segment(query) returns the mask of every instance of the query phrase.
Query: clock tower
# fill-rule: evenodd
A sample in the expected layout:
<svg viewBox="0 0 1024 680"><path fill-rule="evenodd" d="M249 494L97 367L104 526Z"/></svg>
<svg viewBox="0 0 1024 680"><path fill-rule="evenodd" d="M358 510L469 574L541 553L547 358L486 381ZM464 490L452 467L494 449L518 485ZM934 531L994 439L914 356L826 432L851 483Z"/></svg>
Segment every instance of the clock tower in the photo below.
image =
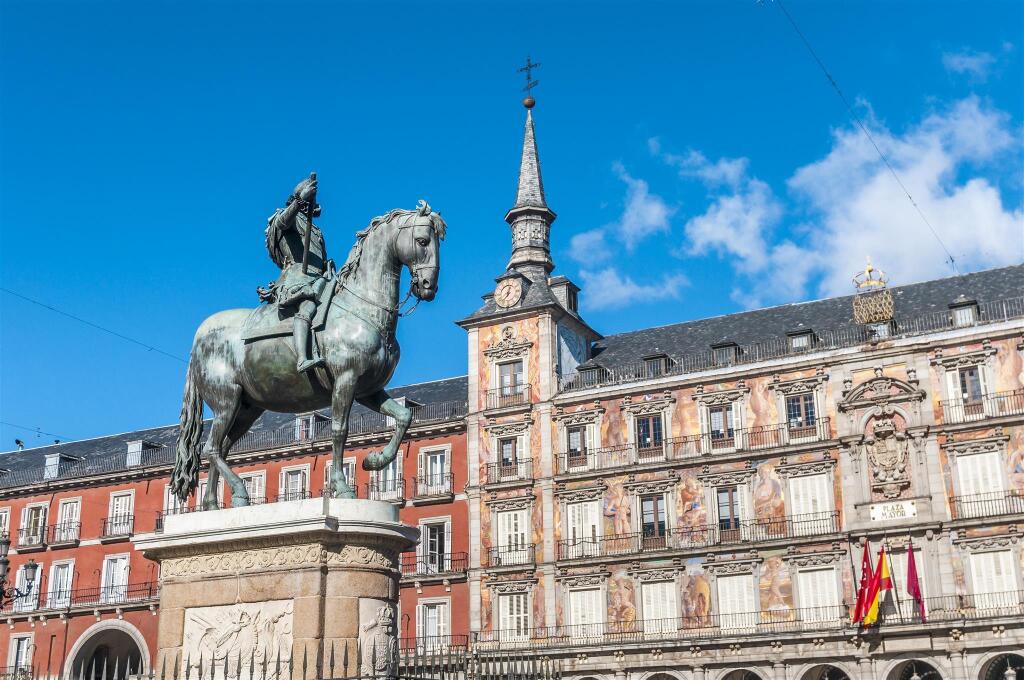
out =
<svg viewBox="0 0 1024 680"><path fill-rule="evenodd" d="M523 100L526 116L515 201L504 217L512 232L511 255L492 292L485 293L482 306L459 323L468 333L467 452L470 478L466 489L470 512L470 625L472 631L489 631L512 615L527 615L539 626L555 624L554 536L550 523L543 520L552 513L557 429L552 401L559 390L559 379L590 358L590 347L600 336L581 318L578 307L579 288L565 276L551 276L555 266L551 256L550 233L556 214L548 207L542 179L533 115L535 100L530 95ZM528 592L506 593L510 577L519 585L532 582ZM522 546L525 541L531 549L506 555L509 545Z"/></svg>

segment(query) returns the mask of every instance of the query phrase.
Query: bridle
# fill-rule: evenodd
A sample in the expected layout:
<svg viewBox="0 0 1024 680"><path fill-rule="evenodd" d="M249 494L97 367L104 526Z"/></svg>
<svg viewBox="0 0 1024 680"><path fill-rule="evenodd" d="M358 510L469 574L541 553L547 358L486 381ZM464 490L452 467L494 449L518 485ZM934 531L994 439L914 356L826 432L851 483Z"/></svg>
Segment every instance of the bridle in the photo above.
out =
<svg viewBox="0 0 1024 680"><path fill-rule="evenodd" d="M413 294L420 280L419 272L425 269L435 266L417 263L409 267L410 273L410 286L403 300L399 303L398 308L404 306ZM409 309L402 311L396 310L399 317L404 317L411 316L422 300L418 295L415 302ZM404 224L397 227L398 237L401 236L402 230L418 226L414 224ZM436 231L431 224L431 232L434 233L436 239Z"/></svg>

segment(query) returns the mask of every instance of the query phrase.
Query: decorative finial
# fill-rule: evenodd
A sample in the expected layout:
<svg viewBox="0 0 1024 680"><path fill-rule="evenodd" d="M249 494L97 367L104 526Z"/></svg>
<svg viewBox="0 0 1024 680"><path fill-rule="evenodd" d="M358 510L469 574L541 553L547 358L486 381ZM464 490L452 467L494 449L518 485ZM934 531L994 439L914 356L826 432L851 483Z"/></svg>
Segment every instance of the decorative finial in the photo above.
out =
<svg viewBox="0 0 1024 680"><path fill-rule="evenodd" d="M885 272L876 268L872 265L870 257L866 257L866 268L854 276L852 280L857 290L863 292L885 288L888 278Z"/></svg>
<svg viewBox="0 0 1024 680"><path fill-rule="evenodd" d="M525 66L520 68L517 72L525 73L526 86L522 89L528 94L523 100L524 107L531 110L535 105L535 100L532 96L532 88L537 86L540 81L532 80L532 69L539 67L541 64L532 62L528 55Z"/></svg>

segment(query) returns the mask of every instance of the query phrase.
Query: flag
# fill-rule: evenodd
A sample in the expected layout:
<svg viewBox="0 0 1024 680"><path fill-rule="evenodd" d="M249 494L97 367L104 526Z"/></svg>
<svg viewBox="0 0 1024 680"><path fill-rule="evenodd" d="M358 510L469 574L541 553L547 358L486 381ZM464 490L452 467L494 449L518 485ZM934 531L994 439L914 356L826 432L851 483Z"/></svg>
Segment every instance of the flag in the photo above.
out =
<svg viewBox="0 0 1024 680"><path fill-rule="evenodd" d="M907 564L906 591L916 604L920 616L921 622L926 622L926 611L917 570L913 549L912 541L908 543Z"/></svg>
<svg viewBox="0 0 1024 680"><path fill-rule="evenodd" d="M862 558L861 573L857 594L854 612L853 623L860 623L862 620L867 609L867 597L870 583L872 579L872 568L870 554L869 544L866 540L863 547Z"/></svg>
<svg viewBox="0 0 1024 680"><path fill-rule="evenodd" d="M866 608L862 622L865 626L878 624L879 620L880 605L884 594L892 589L892 583L884 544L880 552L874 575L869 585Z"/></svg>

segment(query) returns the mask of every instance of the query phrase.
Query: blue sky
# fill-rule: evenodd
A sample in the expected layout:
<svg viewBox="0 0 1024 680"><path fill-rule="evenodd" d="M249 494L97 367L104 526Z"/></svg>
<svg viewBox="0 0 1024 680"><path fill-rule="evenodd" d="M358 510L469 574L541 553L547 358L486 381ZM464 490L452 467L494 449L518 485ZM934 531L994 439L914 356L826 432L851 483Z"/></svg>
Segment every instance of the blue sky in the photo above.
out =
<svg viewBox="0 0 1024 680"><path fill-rule="evenodd" d="M244 3L2 2L0 20L0 280L4 286L184 358L201 319L222 308L256 305L255 287L276 277L261 238L266 218L310 169L319 172L323 227L332 256L342 259L358 230L375 215L426 198L449 222L439 296L399 327L403 354L393 385L465 373L465 336L452 322L472 311L507 263L510 238L502 217L513 198L523 119L520 66L528 53L538 62L535 118L548 201L559 215L552 234L557 269L582 285L585 318L604 334L848 291L848 278L869 253L897 284L949 274L942 249L883 167L781 12L772 2L731 2ZM1022 261L1022 33L1024 6L1017 2L813 2L790 0L786 4L964 271ZM179 410L184 365L0 292L0 420L31 429L0 425L0 451L20 437L31 447L61 438L80 438L175 422Z"/></svg>

